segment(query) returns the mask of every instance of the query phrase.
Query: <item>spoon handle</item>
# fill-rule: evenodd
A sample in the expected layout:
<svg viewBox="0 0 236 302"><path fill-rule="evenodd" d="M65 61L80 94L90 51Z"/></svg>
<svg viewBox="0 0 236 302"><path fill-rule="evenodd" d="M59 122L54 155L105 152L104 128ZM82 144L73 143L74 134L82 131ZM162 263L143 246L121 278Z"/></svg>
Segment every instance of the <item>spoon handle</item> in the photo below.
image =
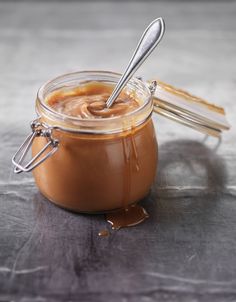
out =
<svg viewBox="0 0 236 302"><path fill-rule="evenodd" d="M147 27L142 36L126 69L124 73L118 82L109 98L106 103L107 108L111 107L116 98L118 97L121 91L135 72L156 47L161 40L163 36L165 28L164 22L162 18L157 18Z"/></svg>

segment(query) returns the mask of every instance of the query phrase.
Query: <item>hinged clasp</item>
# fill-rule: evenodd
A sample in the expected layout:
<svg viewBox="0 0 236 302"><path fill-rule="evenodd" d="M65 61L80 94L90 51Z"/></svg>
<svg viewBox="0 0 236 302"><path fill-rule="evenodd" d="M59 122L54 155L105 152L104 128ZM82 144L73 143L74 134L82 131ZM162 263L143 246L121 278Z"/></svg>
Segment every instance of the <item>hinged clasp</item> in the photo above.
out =
<svg viewBox="0 0 236 302"><path fill-rule="evenodd" d="M151 95L154 95L157 85L157 81L153 80L155 81L152 81L149 85L149 89L151 93Z"/></svg>
<svg viewBox="0 0 236 302"><path fill-rule="evenodd" d="M53 127L48 127L42 124L39 120L40 119L36 119L31 122L31 126L32 132L30 133L12 158L12 162L15 167L14 169L14 173L28 172L32 170L43 162L52 155L58 150L59 140L52 138L52 133ZM29 151L35 138L40 136L45 137L49 141L28 163L22 164ZM39 158L48 148L50 149L43 157Z"/></svg>

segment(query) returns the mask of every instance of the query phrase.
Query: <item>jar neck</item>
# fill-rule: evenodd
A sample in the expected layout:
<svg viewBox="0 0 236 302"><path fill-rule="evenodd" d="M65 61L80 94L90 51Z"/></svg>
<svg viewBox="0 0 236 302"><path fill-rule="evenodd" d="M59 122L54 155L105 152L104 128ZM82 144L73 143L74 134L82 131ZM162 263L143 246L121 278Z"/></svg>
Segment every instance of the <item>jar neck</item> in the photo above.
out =
<svg viewBox="0 0 236 302"><path fill-rule="evenodd" d="M148 86L140 80L136 79L131 79L127 84L126 88L130 93L135 94L140 102L140 107L133 111L121 116L111 117L107 118L83 119L65 115L55 111L46 104L45 100L49 94L64 87L71 89L90 82L95 81L106 84L111 84L115 85L118 81L121 75L116 73L103 71L85 71L83 72L77 72L63 75L48 82L39 89L36 101L36 112L41 118L42 122L49 126L56 127L62 130L73 132L85 133L102 134L120 133L121 132L130 130L142 124L151 116L153 108L152 94Z"/></svg>

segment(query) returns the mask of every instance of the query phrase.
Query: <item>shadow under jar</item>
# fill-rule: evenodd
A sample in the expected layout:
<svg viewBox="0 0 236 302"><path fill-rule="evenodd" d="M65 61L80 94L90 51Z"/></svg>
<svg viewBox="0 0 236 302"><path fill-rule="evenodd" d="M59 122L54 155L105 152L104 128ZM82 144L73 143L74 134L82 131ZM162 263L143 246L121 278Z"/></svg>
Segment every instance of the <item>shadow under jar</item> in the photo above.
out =
<svg viewBox="0 0 236 302"><path fill-rule="evenodd" d="M36 101L36 111L38 115L37 121L32 124L34 136L31 140L32 146L32 153L34 160L23 168L18 165L18 172L33 170L35 181L41 193L54 203L64 208L79 212L103 212L123 208L142 199L147 195L154 180L157 164L157 143L151 115L153 110L152 94L148 86L138 79L131 79L125 89L126 93L139 101L139 107L121 116L88 119L71 116L55 111L46 101L50 94L61 89L71 90L91 82L96 82L115 86L121 75L115 73L99 71L89 71L67 74L56 78L42 86L39 90ZM48 158L43 160L44 155Z"/></svg>

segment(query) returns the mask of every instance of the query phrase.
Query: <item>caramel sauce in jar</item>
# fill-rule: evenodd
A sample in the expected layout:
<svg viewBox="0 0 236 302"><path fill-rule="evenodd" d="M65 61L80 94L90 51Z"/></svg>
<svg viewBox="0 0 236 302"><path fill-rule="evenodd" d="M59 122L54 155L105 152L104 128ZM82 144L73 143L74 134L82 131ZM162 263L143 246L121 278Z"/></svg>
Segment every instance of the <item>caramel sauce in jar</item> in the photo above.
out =
<svg viewBox="0 0 236 302"><path fill-rule="evenodd" d="M135 79L130 82L111 108L106 108L105 103L119 77L117 74L105 72L83 72L66 75L58 78L44 85L39 91L36 103L36 109L40 117L41 122L52 127L52 136L59 141L59 150L32 171L37 185L42 194L54 203L64 208L79 212L103 212L126 208L126 212L133 208L137 211L140 220L144 219L136 207L130 207L146 196L154 180L157 163L157 143L151 115L152 111L152 101L150 92L143 82ZM44 137L38 137L33 141L32 152L34 157L44 147L48 140ZM131 223L135 224L133 217Z"/></svg>

